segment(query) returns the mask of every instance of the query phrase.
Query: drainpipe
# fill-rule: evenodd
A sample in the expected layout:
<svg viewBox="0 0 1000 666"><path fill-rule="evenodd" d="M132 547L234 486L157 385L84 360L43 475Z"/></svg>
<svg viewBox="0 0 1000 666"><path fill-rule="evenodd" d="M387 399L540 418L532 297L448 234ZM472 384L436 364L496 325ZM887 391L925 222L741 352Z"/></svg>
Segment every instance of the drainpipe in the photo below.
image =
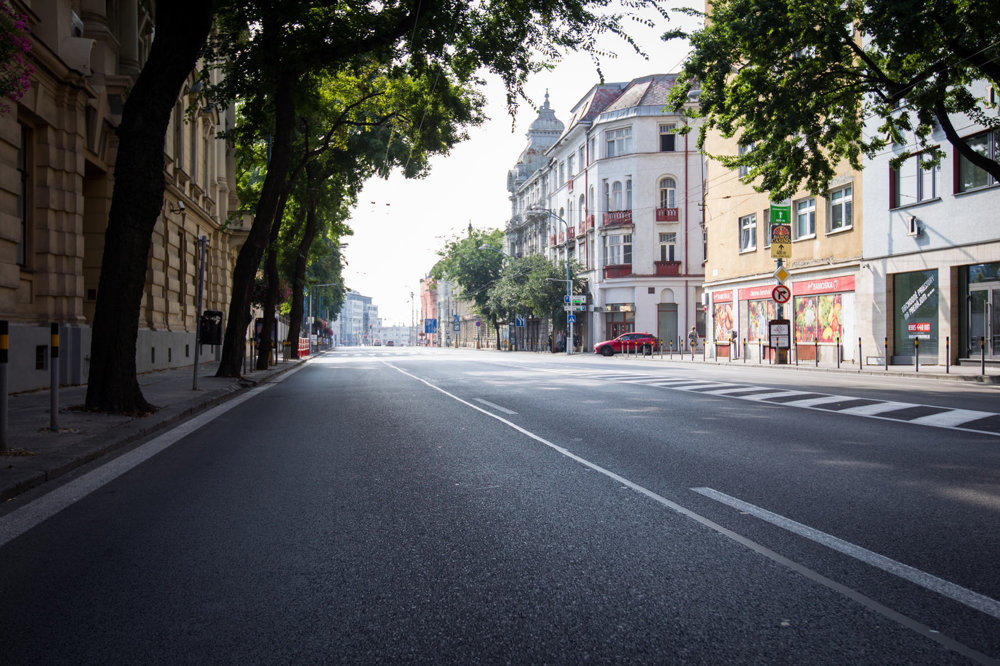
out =
<svg viewBox="0 0 1000 666"><path fill-rule="evenodd" d="M685 144L684 157L685 161L684 170L685 198L685 207L684 255L685 277L690 276L689 255L689 236L690 232L689 223L689 143L689 136L686 132L684 136ZM685 335L689 329L687 315L689 308L685 308L684 326L683 330ZM690 283L689 278L686 282L686 292ZM687 126L687 122L685 118L685 126Z"/></svg>

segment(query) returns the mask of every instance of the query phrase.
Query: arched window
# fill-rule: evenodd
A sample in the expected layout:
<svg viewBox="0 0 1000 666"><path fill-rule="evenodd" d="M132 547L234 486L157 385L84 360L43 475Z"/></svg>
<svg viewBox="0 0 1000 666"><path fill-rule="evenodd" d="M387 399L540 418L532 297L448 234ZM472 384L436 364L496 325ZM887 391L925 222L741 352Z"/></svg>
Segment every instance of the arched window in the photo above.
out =
<svg viewBox="0 0 1000 666"><path fill-rule="evenodd" d="M582 222L585 220L586 204L585 205L586 200L582 193L579 198L578 215L579 220Z"/></svg>
<svg viewBox="0 0 1000 666"><path fill-rule="evenodd" d="M659 208L676 208L676 181L672 178L667 177L660 180L659 187Z"/></svg>

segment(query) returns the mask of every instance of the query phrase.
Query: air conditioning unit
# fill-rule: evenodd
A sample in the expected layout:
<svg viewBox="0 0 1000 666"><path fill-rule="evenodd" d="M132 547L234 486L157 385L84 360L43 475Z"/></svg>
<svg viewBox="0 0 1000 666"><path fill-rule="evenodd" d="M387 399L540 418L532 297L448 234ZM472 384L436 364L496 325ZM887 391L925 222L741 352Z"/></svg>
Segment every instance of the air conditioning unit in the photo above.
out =
<svg viewBox="0 0 1000 666"><path fill-rule="evenodd" d="M907 219L907 235L912 237L916 237L920 236L921 232L921 224L919 220L914 216L910 215Z"/></svg>

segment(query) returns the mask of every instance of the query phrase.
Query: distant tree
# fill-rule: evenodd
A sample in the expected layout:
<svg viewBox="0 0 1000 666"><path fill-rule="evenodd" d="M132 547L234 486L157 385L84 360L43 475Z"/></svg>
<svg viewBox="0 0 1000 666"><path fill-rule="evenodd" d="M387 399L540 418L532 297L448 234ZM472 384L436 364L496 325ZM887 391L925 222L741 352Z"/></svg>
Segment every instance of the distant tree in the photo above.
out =
<svg viewBox="0 0 1000 666"><path fill-rule="evenodd" d="M489 306L503 318L509 320L518 315L535 317L547 320L555 327L568 325L564 307L566 291L566 262L553 262L540 253L516 259L508 264L488 292ZM580 266L571 264L572 293L585 293L585 281L579 277Z"/></svg>
<svg viewBox="0 0 1000 666"><path fill-rule="evenodd" d="M692 52L672 93L672 104L679 109L693 88L700 88L700 114L706 119L700 130L699 145L703 147L706 134L714 129L754 149L737 156L713 156L729 168L747 167L745 181L781 200L803 186L816 195L826 190L837 163L844 160L860 170L863 155L872 156L912 130L919 144L898 156L897 165L918 150L939 159L941 152L931 136L937 124L959 154L1000 181L1000 163L972 148L953 125L948 113L964 113L984 127L1000 127L994 101L974 95L970 83L985 79L1000 87L1000 4L993 0L927 0L916 3L893 0L775 0L721 0L711 2L704 28L690 35ZM865 133L866 118L880 119L878 133ZM688 36L673 30L665 38Z"/></svg>
<svg viewBox="0 0 1000 666"><path fill-rule="evenodd" d="M446 279L458 285L461 297L471 301L476 312L487 318L496 332L498 349L500 342L498 324L500 312L493 308L490 301L489 290L500 277L504 267L505 257L501 249L503 240L503 231L499 229L488 231L474 229L470 225L467 235L456 238L447 243L445 249L438 253L441 257L430 273L437 280Z"/></svg>

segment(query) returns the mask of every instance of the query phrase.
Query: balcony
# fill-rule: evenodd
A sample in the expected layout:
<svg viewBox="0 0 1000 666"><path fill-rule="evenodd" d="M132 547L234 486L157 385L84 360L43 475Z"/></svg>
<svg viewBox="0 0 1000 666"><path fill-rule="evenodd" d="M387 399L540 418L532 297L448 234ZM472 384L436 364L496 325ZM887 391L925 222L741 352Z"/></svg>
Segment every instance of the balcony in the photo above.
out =
<svg viewBox="0 0 1000 666"><path fill-rule="evenodd" d="M632 225L632 210L624 210L622 211L611 211L603 214L603 226L609 226Z"/></svg>
<svg viewBox="0 0 1000 666"><path fill-rule="evenodd" d="M654 261L655 269L655 276L678 276L680 273L680 266L681 262L677 261Z"/></svg>
<svg viewBox="0 0 1000 666"><path fill-rule="evenodd" d="M563 244L564 243L566 238L565 236L565 232L559 232L559 234L558 238L559 244Z"/></svg>
<svg viewBox="0 0 1000 666"><path fill-rule="evenodd" d="M550 243L548 245L553 246L557 244L557 236L556 234L552 234L550 238Z"/></svg>
<svg viewBox="0 0 1000 666"><path fill-rule="evenodd" d="M656 208L656 222L677 222L679 219L679 208Z"/></svg>
<svg viewBox="0 0 1000 666"><path fill-rule="evenodd" d="M568 238L572 239L574 238L576 234L575 230L575 226L568 226L567 233Z"/></svg>
<svg viewBox="0 0 1000 666"><path fill-rule="evenodd" d="M610 279L627 277L632 274L632 264L619 264L617 265L606 265L603 270L605 279Z"/></svg>

